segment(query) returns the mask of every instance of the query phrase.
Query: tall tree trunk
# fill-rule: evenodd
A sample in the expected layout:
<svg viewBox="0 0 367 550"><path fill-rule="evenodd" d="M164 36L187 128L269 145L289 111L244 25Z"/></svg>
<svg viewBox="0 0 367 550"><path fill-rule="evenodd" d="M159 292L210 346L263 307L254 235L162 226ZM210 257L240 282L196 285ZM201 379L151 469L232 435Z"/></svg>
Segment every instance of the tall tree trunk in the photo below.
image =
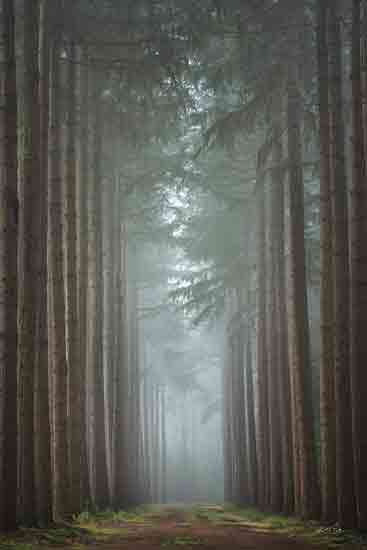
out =
<svg viewBox="0 0 367 550"><path fill-rule="evenodd" d="M43 0L41 6L40 31L40 83L39 92L41 113L40 114L40 191L39 195L40 205L40 228L38 243L37 272L38 278L37 285L36 358L35 383L35 486L37 518L40 524L47 525L52 519L52 480L51 457L51 431L50 408L49 372L48 319L47 229L48 225L47 207L48 203L48 173L49 119L50 60L49 17L49 1Z"/></svg>
<svg viewBox="0 0 367 550"><path fill-rule="evenodd" d="M36 351L36 318L38 291L38 268L37 263L40 229L40 139L39 67L38 63L39 43L39 2L26 2L24 16L24 109L23 113L24 127L23 185L21 210L22 216L22 240L21 263L23 283L21 298L19 325L20 363L19 367L20 409L19 489L19 515L23 524L32 525L36 520L35 491L34 434L34 402Z"/></svg>
<svg viewBox="0 0 367 550"><path fill-rule="evenodd" d="M283 154L280 128L278 126L275 130L275 138L273 146L272 199L272 217L274 248L273 268L275 273L276 282L275 293L275 310L273 320L273 329L276 335L276 340L275 344L278 364L278 397L281 458L282 480L282 511L288 514L294 511L293 491L294 487L294 480L292 446L292 416L289 367L287 323L286 304L285 254L284 189L285 183L281 165Z"/></svg>
<svg viewBox="0 0 367 550"><path fill-rule="evenodd" d="M105 209L106 222L105 239L105 265L104 270L105 286L105 324L104 329L105 351L106 393L106 416L108 451L108 463L110 487L110 491L112 496L113 488L114 466L113 462L115 437L114 424L114 416L116 392L116 351L114 346L116 327L115 323L116 317L115 311L116 289L116 267L115 263L116 251L116 241L115 237L116 227L116 220L114 214L116 195L116 180L117 176L114 173L113 176L106 186Z"/></svg>
<svg viewBox="0 0 367 550"><path fill-rule="evenodd" d="M129 288L131 288L131 296L129 302L129 341L128 346L130 351L129 356L129 379L130 397L129 401L130 405L129 420L129 438L130 460L130 493L129 497L134 504L137 504L136 499L139 492L139 444L140 410L139 399L140 391L138 345L138 321L137 314L138 302L137 275L134 264L136 263L136 253L132 252L131 256L134 270L133 271ZM159 409L160 404L158 400L155 405ZM156 429L159 431L159 424Z"/></svg>
<svg viewBox="0 0 367 550"><path fill-rule="evenodd" d="M258 477L257 452L256 439L255 412L253 378L252 364L251 341L250 328L248 325L246 333L246 364L245 373L246 381L245 385L246 391L246 399L245 399L247 410L248 433L249 479L251 491L251 497L250 504L254 505L258 505L258 488L257 481Z"/></svg>
<svg viewBox="0 0 367 550"><path fill-rule="evenodd" d="M107 508L109 501L107 466L104 385L103 358L103 270L102 257L103 253L102 220L102 173L101 169L102 155L102 108L100 95L101 91L100 75L95 75L94 97L93 152L93 167L92 212L92 227L93 233L92 238L95 248L95 309L93 319L93 333L92 337L94 372L94 440L95 476L95 496L96 504L100 509Z"/></svg>
<svg viewBox="0 0 367 550"><path fill-rule="evenodd" d="M50 259L52 306L49 316L51 323L52 336L53 404L54 409L53 413L54 483L54 519L59 520L68 516L70 509L69 490L70 486L68 451L67 394L68 371L66 353L65 318L65 291L64 268L63 233L63 219L64 207L62 187L61 150L61 101L60 97L61 75L60 59L61 53L59 22L56 13L54 13L53 38L51 54L51 103L50 126L50 173L49 206L50 240L49 244L50 252Z"/></svg>
<svg viewBox="0 0 367 550"><path fill-rule="evenodd" d="M258 219L257 234L258 260L257 270L258 276L258 315L257 338L257 387L258 431L259 493L258 497L260 506L266 507L268 503L269 483L269 443L268 420L269 416L268 409L268 383L267 360L266 352L267 346L266 313L266 248L265 225L266 221L265 210L265 190L263 178L259 178L257 183Z"/></svg>
<svg viewBox="0 0 367 550"><path fill-rule="evenodd" d="M332 242L332 213L331 190L330 153L330 121L329 98L329 77L327 31L328 4L323 0L318 1L318 22L317 37L318 59L320 134L320 224L321 268L321 354L320 377L320 416L321 444L321 478L322 500L322 517L325 522L335 522L337 515L336 505L337 501L336 482L336 439L335 404L334 349L333 333L334 327L334 299L333 290L334 286Z"/></svg>
<svg viewBox="0 0 367 550"><path fill-rule="evenodd" d="M86 419L87 407L87 390L88 386L87 371L88 328L87 315L88 277L88 194L89 172L89 142L88 138L89 132L89 69L87 65L81 68L80 79L80 106L79 165L79 248L78 256L79 262L79 282L78 286L79 296L79 353L81 377L80 399L81 419L81 498L83 507L91 501L91 492L89 476L89 467L87 443L87 432L88 428ZM81 60L87 63L87 55L81 51Z"/></svg>
<svg viewBox="0 0 367 550"><path fill-rule="evenodd" d="M245 411L244 362L243 324L241 318L243 314L243 302L242 289L236 289L233 294L233 310L232 325L234 326L232 339L233 353L233 403L233 419L236 450L236 467L237 475L236 490L237 496L236 500L240 505L244 505L248 503L248 485L246 453L246 422Z"/></svg>
<svg viewBox="0 0 367 550"><path fill-rule="evenodd" d="M0 287L0 328L2 335L0 346L0 391L1 395L0 426L1 441L0 454L0 530L12 530L16 528L17 482L17 374L18 334L17 325L18 297L17 248L18 238L18 203L17 180L18 173L17 106L16 62L15 45L15 20L13 0L3 0L2 7L1 35L4 60L2 79L3 101L3 114L1 128L1 161L3 165L2 182L0 189L0 264L1 268Z"/></svg>
<svg viewBox="0 0 367 550"><path fill-rule="evenodd" d="M162 475L161 473L162 481L162 502L164 505L167 501L167 454L166 415L166 389L163 385L161 395L161 442L162 452L161 450L162 458Z"/></svg>
<svg viewBox="0 0 367 550"><path fill-rule="evenodd" d="M350 385L349 336L350 311L349 300L349 261L347 187L345 151L345 133L343 117L342 72L342 51L341 34L338 3L329 13L329 43L331 134L332 156L331 160L333 189L333 249L335 321L334 328L335 378L336 421L336 461L338 500L338 521L344 527L352 527L356 526L355 491L353 472L352 426Z"/></svg>
<svg viewBox="0 0 367 550"><path fill-rule="evenodd" d="M289 70L287 112L288 137L289 175L290 240L291 302L292 320L291 324L292 368L294 372L294 385L296 404L296 420L297 436L299 440L300 473L300 499L302 515L307 518L319 516L319 493L316 463L316 454L314 446L310 355L305 256L303 175L302 162L301 123L300 117L301 108L299 91L296 82L296 68L292 61Z"/></svg>
<svg viewBox="0 0 367 550"><path fill-rule="evenodd" d="M279 169L275 166L272 171L270 195L269 216L269 290L268 294L269 308L268 322L269 326L268 357L268 384L269 418L270 469L270 501L271 509L275 512L282 512L283 488L283 483L289 475L289 471L284 472L282 466L282 450L281 423L280 379L281 359L279 355L278 312L279 268L283 259L279 256L279 233L281 220L279 218L280 211L279 196L279 188L284 184L279 174ZM273 164L281 163L282 153L279 141L279 128L275 125L274 132L276 143L273 147Z"/></svg>
<svg viewBox="0 0 367 550"><path fill-rule="evenodd" d="M127 417L126 413L128 405L127 362L127 247L126 233L120 218L121 212L121 191L119 187L119 182L117 182L117 188L118 198L116 202L117 208L116 219L118 231L116 238L116 265L118 266L116 286L117 291L116 332L117 390L115 408L115 428L116 432L115 453L115 462L116 466L115 477L115 507L120 507L128 505L129 481L128 461L129 453L127 435Z"/></svg>
<svg viewBox="0 0 367 550"><path fill-rule="evenodd" d="M365 422L367 407L367 376L366 371L367 349L366 336L364 331L367 321L367 263L366 248L367 226L367 199L365 150L363 124L362 89L361 60L361 27L360 0L353 0L352 51L353 138L353 183L351 195L351 301L351 355L352 389L353 438L355 483L358 526L362 530L367 530L367 439Z"/></svg>
<svg viewBox="0 0 367 550"><path fill-rule="evenodd" d="M69 423L70 444L69 450L71 493L71 512L76 515L81 509L81 430L82 426L81 394L82 376L80 364L79 343L78 308L77 267L77 207L76 156L76 127L77 123L76 116L76 46L72 39L69 46L68 56L67 97L67 131L65 176L66 180L66 216L65 223L66 227L67 293L67 353L69 365L68 377Z"/></svg>
<svg viewBox="0 0 367 550"><path fill-rule="evenodd" d="M233 493L232 486L232 450L231 427L231 419L230 410L231 396L230 365L230 348L228 334L226 334L226 340L225 345L226 349L224 363L222 369L223 407L223 444L224 466L224 498L226 502L231 502Z"/></svg>
<svg viewBox="0 0 367 550"><path fill-rule="evenodd" d="M143 414L144 432L145 454L145 467L146 489L146 502L150 503L152 502L151 481L151 453L150 440L151 442L149 427L149 388L148 381L147 364L145 359L144 362L144 372L145 372L143 384ZM145 358L145 352L144 355Z"/></svg>

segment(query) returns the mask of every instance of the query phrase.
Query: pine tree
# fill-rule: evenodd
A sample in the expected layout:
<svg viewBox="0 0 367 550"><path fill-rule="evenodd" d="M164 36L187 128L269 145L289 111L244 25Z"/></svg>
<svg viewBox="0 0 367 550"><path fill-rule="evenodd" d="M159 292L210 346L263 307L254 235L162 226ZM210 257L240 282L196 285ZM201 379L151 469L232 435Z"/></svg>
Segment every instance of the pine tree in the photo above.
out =
<svg viewBox="0 0 367 550"><path fill-rule="evenodd" d="M0 350L1 373L0 383L1 393L0 430L2 441L0 452L0 515L0 530L15 530L17 519L17 376L18 334L17 327L18 295L17 248L18 236L18 202L17 179L18 172L17 161L18 151L17 128L17 93L15 39L15 17L13 0L2 0L2 19L1 26L2 46L4 54L4 70L2 76L2 85L4 106L1 130L2 143L1 156L3 164L2 183L0 187L0 203L1 207L0 226L0 262L1 268L0 301L0 312L2 336Z"/></svg>

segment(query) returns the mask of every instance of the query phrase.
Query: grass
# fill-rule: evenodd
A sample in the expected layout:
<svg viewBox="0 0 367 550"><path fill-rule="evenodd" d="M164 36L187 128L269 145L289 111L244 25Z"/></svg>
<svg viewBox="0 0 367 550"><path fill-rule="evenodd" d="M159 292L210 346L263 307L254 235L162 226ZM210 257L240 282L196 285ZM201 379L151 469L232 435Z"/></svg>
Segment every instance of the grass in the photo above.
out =
<svg viewBox="0 0 367 550"><path fill-rule="evenodd" d="M75 549L83 547L81 545L91 540L90 532L80 526L64 523L66 524L53 525L48 528L21 528L15 534L0 536L0 550L33 550L38 547L68 546Z"/></svg>
<svg viewBox="0 0 367 550"><path fill-rule="evenodd" d="M202 545L202 540L200 539L188 536L182 536L178 537L175 537L164 540L161 544L161 548L164 549L168 550L174 548L178 546L182 546L189 547L197 545Z"/></svg>
<svg viewBox="0 0 367 550"><path fill-rule="evenodd" d="M46 529L20 529L12 536L0 537L0 550L33 550L44 547L65 547L82 550L92 543L102 544L106 542L112 542L132 533L138 525L147 526L152 525L154 521L178 510L182 516L181 526L189 528L192 523L199 520L209 522L216 526L237 525L255 532L280 534L289 538L302 539L313 545L325 546L327 548L342 550L346 549L367 550L367 537L356 532L341 530L336 526L326 527L316 522L306 522L296 518L262 513L254 509L243 509L230 505L195 505L190 507L174 507L145 506L117 512L112 511L98 512L85 511L76 518L73 523L58 524ZM191 547L203 543L198 538L182 535L163 540L161 546L163 550L172 550L184 546Z"/></svg>
<svg viewBox="0 0 367 550"><path fill-rule="evenodd" d="M232 505L226 505L222 506L198 506L193 508L191 512L193 519L203 519L219 525L235 524L247 527L253 531L274 533L293 538L301 538L311 544L323 546L336 549L349 548L367 549L367 536L354 531L343 530L336 526L326 527L317 522L311 521L304 521L297 518L263 513L255 509L248 508L242 509Z"/></svg>

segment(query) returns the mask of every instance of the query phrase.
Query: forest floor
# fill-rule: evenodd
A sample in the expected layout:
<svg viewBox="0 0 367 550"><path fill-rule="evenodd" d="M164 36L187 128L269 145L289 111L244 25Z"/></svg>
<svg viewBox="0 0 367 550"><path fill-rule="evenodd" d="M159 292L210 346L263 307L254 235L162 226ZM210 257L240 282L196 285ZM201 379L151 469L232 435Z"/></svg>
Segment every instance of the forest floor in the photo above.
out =
<svg viewBox="0 0 367 550"><path fill-rule="evenodd" d="M325 528L314 522L306 523L296 519L265 515L253 510L241 510L230 506L213 505L179 506L150 506L127 512L95 514L83 513L73 525L66 525L47 530L21 530L11 538L0 538L0 550L56 550L133 550L305 550L335 548L342 550L367 550L367 539L353 533L342 531L336 528Z"/></svg>

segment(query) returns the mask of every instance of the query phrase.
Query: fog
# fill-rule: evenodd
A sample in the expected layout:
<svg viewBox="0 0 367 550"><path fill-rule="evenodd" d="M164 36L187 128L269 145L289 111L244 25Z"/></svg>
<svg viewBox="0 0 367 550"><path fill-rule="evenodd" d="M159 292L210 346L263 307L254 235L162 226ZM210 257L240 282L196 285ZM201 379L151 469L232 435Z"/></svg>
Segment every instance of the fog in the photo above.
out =
<svg viewBox="0 0 367 550"><path fill-rule="evenodd" d="M94 511L121 510L152 503L224 502L367 531L367 338L367 184L367 72L367 4L358 0L125 0L1 0L0 99L0 529L49 524Z"/></svg>
<svg viewBox="0 0 367 550"><path fill-rule="evenodd" d="M158 465L153 465L158 471L157 497L159 501L175 503L182 502L220 502L224 499L222 432L222 375L221 371L222 337L220 330L214 321L195 328L193 317L186 313L183 306L175 305L170 296L176 282L168 275L180 270L180 253L161 246L154 255L160 261L160 277L165 274L167 278L151 289L148 282L140 282L138 311L141 335L142 376L159 389L164 396L163 405L159 412L159 422L164 424Z"/></svg>

